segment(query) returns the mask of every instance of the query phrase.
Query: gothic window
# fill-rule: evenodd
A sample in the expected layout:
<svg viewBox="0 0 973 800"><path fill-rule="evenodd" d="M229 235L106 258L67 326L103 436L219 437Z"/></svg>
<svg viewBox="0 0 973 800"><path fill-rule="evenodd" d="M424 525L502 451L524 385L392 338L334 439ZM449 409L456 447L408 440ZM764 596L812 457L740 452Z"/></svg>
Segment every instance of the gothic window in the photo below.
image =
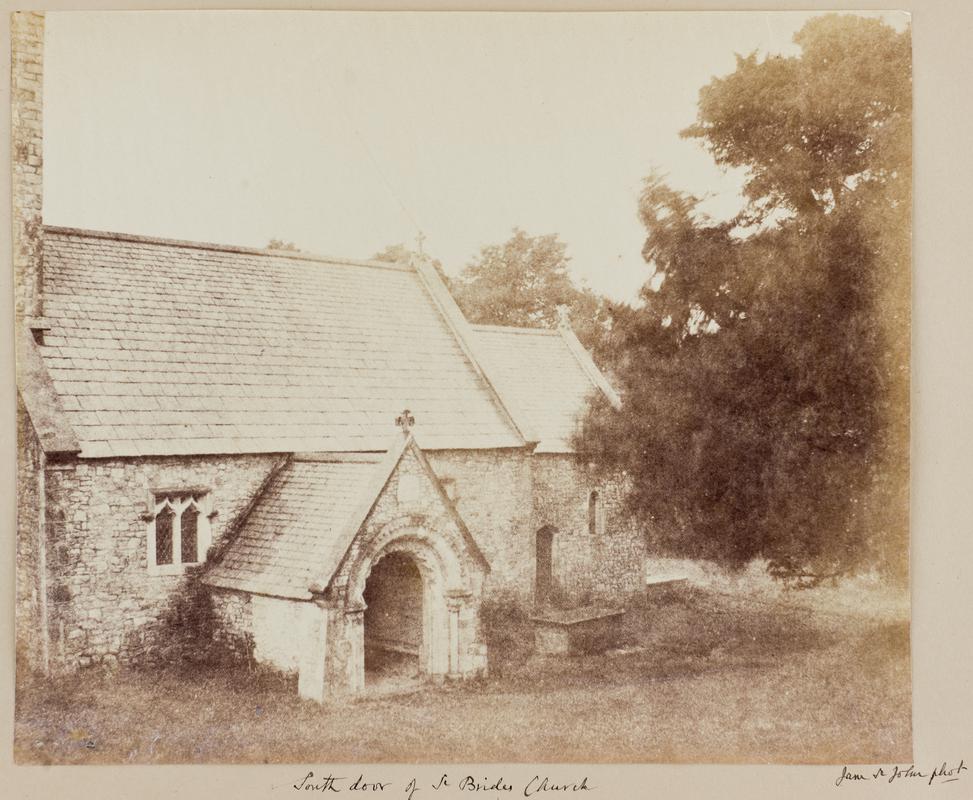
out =
<svg viewBox="0 0 973 800"><path fill-rule="evenodd" d="M207 495L203 493L178 493L168 492L153 495L154 507L148 517L148 562L150 571L157 574L179 574L187 566L204 562L210 542L210 532Z"/></svg>

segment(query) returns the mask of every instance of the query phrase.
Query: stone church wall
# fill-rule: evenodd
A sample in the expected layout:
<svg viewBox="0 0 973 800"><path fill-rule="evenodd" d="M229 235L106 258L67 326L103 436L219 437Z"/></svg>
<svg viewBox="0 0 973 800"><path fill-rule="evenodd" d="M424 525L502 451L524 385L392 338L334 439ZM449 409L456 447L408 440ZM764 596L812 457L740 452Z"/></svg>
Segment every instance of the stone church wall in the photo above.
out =
<svg viewBox="0 0 973 800"><path fill-rule="evenodd" d="M217 515L212 520L213 544L218 545L227 529L247 507L282 457L276 454L171 458L77 460L48 466L45 471L47 514L47 588L51 662L54 669L100 663L128 662L163 657L199 596L192 571L177 575L152 575L148 570L146 510L153 490L206 487ZM525 607L534 604L535 532L544 525L554 526L553 576L563 602L616 601L639 589L645 549L641 534L620 515L618 486L596 484L570 455L530 455L520 450L430 452L426 454L491 565L482 593L485 598L514 595ZM252 658L286 671L297 670L304 610L313 604L213 590L211 609L230 648L239 650L249 634ZM37 529L38 497L31 495L37 461L26 416L22 414L20 511L22 532L18 539L18 643L36 662L40 655L40 600L37 540L24 532ZM403 511L396 500L398 472L366 525L382 525ZM592 536L588 524L588 500L591 489L598 488L602 515L598 532ZM463 616L470 640L478 641L477 621ZM418 467L409 456L400 467L407 474ZM433 508L434 497L421 497L417 504ZM447 522L441 516L428 523L441 526Z"/></svg>
<svg viewBox="0 0 973 800"><path fill-rule="evenodd" d="M553 574L557 598L568 604L586 601L617 601L640 589L646 548L641 531L622 513L620 482L600 482L570 454L531 454L518 450L444 451L425 454L455 499L457 508L492 565L486 596L495 592L510 593L526 605L534 603L535 533L546 524L556 528L553 546ZM591 490L598 491L599 515L596 535L589 532L588 505Z"/></svg>
<svg viewBox="0 0 973 800"><path fill-rule="evenodd" d="M590 470L569 454L541 454L533 456L533 532L547 525L555 529L552 548L554 599L568 604L583 602L618 602L641 588L642 568L645 556L644 538L640 530L622 513L621 486L618 482L598 481ZM589 506L592 491L597 492L594 525L589 523Z"/></svg>
<svg viewBox="0 0 973 800"><path fill-rule="evenodd" d="M208 490L216 515L211 519L212 543L217 546L234 519L246 508L281 457L274 455L248 455L240 456L204 456L169 458L76 460L47 466L48 566L53 666L84 666L97 662L136 661L163 652L191 622L195 595L191 572L174 575L151 575L148 568L147 521L143 518L153 491L200 487ZM157 634L169 625L164 636Z"/></svg>
<svg viewBox="0 0 973 800"><path fill-rule="evenodd" d="M488 578L487 595L497 590L515 595L529 603L533 590L532 489L531 456L521 449L470 451L438 451L425 453L434 470L453 498L458 511L491 564L491 572Z"/></svg>
<svg viewBox="0 0 973 800"><path fill-rule="evenodd" d="M40 494L43 478L43 456L37 436L26 410L18 396L17 419L17 532L16 555L16 638L18 655L34 669L44 669L44 618L42 607L47 599L43 549L45 532L40 519Z"/></svg>

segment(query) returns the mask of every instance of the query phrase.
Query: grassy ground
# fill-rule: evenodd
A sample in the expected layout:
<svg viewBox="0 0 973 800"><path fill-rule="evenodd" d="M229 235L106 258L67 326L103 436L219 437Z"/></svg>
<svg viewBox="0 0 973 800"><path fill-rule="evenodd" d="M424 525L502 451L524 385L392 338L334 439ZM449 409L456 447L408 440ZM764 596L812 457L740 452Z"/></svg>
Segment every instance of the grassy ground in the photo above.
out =
<svg viewBox="0 0 973 800"><path fill-rule="evenodd" d="M620 648L610 653L553 659L493 658L494 675L472 684L422 688L409 694L367 698L325 707L298 700L294 683L265 674L195 667L154 673L90 672L54 683L23 677L18 684L14 752L18 762L51 763L436 762L709 762L868 763L910 760L911 700L908 621L896 615L831 613L803 605L691 588L669 593L628 612Z"/></svg>

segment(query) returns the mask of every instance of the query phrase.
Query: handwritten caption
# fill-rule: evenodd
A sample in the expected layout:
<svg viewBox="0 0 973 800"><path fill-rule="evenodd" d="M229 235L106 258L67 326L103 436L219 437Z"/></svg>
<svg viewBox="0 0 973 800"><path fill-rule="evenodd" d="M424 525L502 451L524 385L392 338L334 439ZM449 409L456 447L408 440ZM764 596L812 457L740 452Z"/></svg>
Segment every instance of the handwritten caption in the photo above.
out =
<svg viewBox="0 0 973 800"><path fill-rule="evenodd" d="M426 797L445 797L457 793L488 793L498 796L504 795L530 797L553 794L562 795L585 793L594 790L586 776L581 776L579 780L555 780L545 775L535 775L523 784L499 778L486 777L481 779L470 775L454 777L445 772L435 783L422 783L415 778L397 786L392 782L368 780L362 773L355 777L338 776L331 774L319 775L309 770L303 778L292 785L294 790L305 792L338 793L376 793L401 794L408 800L422 800Z"/></svg>
<svg viewBox="0 0 973 800"><path fill-rule="evenodd" d="M951 766L944 762L940 765L925 771L916 768L914 764L905 767L893 765L860 771L854 770L846 766L842 767L841 775L835 780L835 786L840 786L850 783L885 781L890 784L899 781L923 781L929 786L957 781L962 773L969 770L962 758L957 765Z"/></svg>

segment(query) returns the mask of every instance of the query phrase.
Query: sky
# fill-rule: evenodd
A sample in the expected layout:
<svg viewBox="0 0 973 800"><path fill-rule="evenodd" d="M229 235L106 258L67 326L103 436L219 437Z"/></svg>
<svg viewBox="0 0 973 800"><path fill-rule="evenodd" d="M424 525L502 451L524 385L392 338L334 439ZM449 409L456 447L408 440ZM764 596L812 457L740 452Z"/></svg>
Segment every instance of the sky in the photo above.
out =
<svg viewBox="0 0 973 800"><path fill-rule="evenodd" d="M566 243L573 277L618 300L630 300L652 273L639 254L646 235L636 215L641 180L654 168L666 174L672 186L706 197L705 209L715 217L729 217L741 207L742 174L720 170L697 141L680 139L679 131L694 122L699 88L734 69L736 53L798 53L791 37L812 14L789 12L589 14L459 14L291 12L48 12L46 28L44 119L44 220L48 224L259 247L276 237L318 254L366 258L394 243L414 244L421 229L424 250L455 274L485 246L504 242L516 226L533 235L556 233Z"/></svg>

